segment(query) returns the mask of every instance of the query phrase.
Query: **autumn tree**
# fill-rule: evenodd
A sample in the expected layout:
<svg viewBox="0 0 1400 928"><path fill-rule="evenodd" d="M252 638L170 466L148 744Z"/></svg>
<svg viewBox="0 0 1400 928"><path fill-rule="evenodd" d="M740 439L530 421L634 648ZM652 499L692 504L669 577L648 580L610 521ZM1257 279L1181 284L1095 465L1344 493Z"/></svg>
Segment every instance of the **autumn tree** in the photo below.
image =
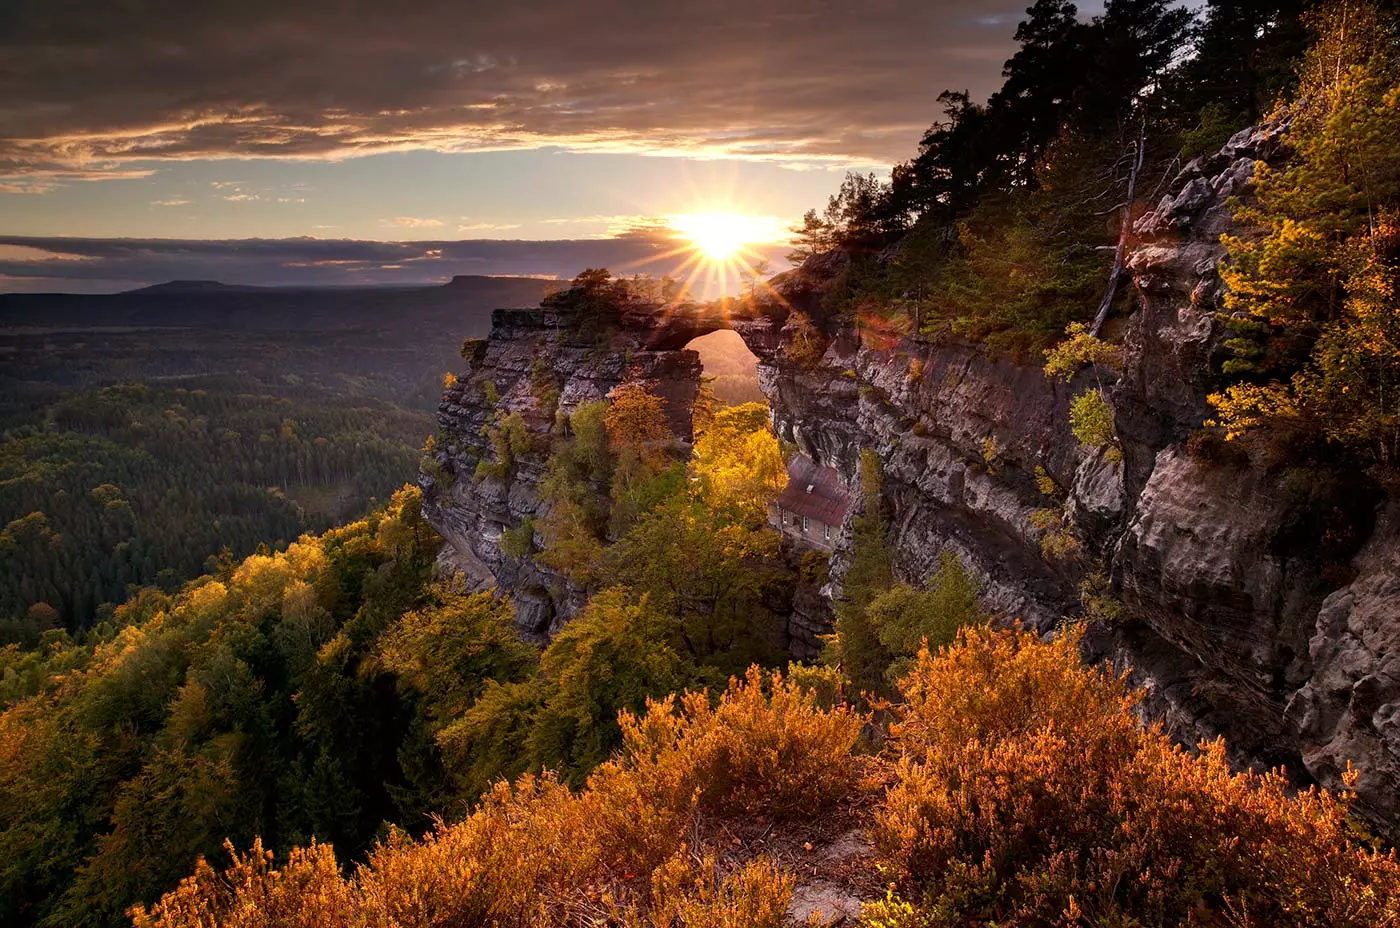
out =
<svg viewBox="0 0 1400 928"><path fill-rule="evenodd" d="M1235 353L1225 370L1243 379L1210 397L1228 437L1237 437L1270 424L1308 428L1388 464L1400 460L1400 190L1400 158L1393 140L1400 135L1400 70L1393 51L1394 25L1374 5L1360 0L1336 0L1310 15L1319 37L1302 64L1297 101L1289 107L1291 159L1277 170L1261 166L1256 175L1258 206L1241 210L1238 219L1261 227L1262 237L1225 237L1229 260L1221 274L1228 286L1225 321L1235 335L1226 343Z"/></svg>
<svg viewBox="0 0 1400 928"><path fill-rule="evenodd" d="M714 511L727 513L741 521L759 525L766 520L768 503L787 485L786 471L779 443L771 428L768 407L760 403L749 403L718 410L696 441L691 463L691 473L696 482L701 499Z"/></svg>
<svg viewBox="0 0 1400 928"><path fill-rule="evenodd" d="M610 392L608 406L604 418L609 444L615 453L626 447L634 448L648 456L656 454L661 443L668 441L673 437L665 412L664 400L638 381L618 385Z"/></svg>

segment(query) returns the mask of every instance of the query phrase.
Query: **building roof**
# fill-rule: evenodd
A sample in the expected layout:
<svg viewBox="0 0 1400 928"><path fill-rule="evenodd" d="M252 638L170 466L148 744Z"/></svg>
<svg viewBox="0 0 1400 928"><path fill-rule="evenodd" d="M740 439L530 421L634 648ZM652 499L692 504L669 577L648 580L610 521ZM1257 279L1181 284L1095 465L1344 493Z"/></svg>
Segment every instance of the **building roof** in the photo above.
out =
<svg viewBox="0 0 1400 928"><path fill-rule="evenodd" d="M775 503L782 509L815 519L833 526L841 524L847 511L849 495L837 472L829 467L821 467L804 455L796 454L788 463L788 485Z"/></svg>

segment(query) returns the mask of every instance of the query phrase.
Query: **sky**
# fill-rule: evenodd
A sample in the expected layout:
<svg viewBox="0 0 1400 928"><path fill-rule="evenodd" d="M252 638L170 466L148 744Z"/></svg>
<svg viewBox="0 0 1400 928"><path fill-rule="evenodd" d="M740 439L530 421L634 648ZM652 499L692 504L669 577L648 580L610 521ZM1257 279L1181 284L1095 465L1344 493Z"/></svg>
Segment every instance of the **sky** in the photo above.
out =
<svg viewBox="0 0 1400 928"><path fill-rule="evenodd" d="M0 5L0 282L0 290L116 290L178 277L252 284L350 284L442 281L457 273L569 275L589 265L663 273L675 245L668 216L725 211L764 218L761 228L781 230L834 192L846 170L876 170L912 156L944 89L965 89L982 98L995 87L1026 0L595 0L587 3L556 0L5 0ZM753 249L781 265L785 246L770 243Z"/></svg>

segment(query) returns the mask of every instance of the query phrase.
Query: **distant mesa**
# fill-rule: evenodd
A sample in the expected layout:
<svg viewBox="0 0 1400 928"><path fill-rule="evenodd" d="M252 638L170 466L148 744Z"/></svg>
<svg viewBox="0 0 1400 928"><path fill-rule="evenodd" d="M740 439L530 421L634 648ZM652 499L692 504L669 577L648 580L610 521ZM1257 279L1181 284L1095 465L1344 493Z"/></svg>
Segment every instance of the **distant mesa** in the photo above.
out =
<svg viewBox="0 0 1400 928"><path fill-rule="evenodd" d="M166 282L126 291L128 293L196 293L219 292L245 292L262 290L266 288L249 285L233 285L213 280L173 280Z"/></svg>
<svg viewBox="0 0 1400 928"><path fill-rule="evenodd" d="M453 289L483 289L495 285L498 279L487 275L456 275L444 286Z"/></svg>
<svg viewBox="0 0 1400 928"><path fill-rule="evenodd" d="M455 275L443 288L456 291L491 292L499 290L504 287L538 289L541 295L567 286L567 281L539 277L502 275L498 276L486 275Z"/></svg>

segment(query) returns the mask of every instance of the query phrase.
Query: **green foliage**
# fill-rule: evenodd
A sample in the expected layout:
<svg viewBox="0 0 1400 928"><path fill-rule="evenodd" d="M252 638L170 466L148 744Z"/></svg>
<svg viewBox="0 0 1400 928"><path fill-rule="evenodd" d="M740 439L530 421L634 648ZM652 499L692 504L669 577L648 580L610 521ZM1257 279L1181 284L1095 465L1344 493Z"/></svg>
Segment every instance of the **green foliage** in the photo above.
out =
<svg viewBox="0 0 1400 928"><path fill-rule="evenodd" d="M482 427L481 431L492 449L494 460L481 459L478 463L473 480L478 483L485 479L507 480L511 477L516 460L533 449L533 443L523 418L517 410L507 415L498 410L494 419Z"/></svg>
<svg viewBox="0 0 1400 928"><path fill-rule="evenodd" d="M260 832L292 845L316 834L353 854L367 848L384 820L414 821L440 796L434 748L420 754L410 739L412 709L393 699L393 679L374 667L381 634L393 639L406 676L445 696L472 670L457 664L457 678L430 665L435 648L456 658L472 650L460 642L469 609L445 594L426 592L437 539L421 518L418 490L403 489L385 510L317 537L305 536L282 552L253 555L168 595L147 589L116 610L111 623L81 644L53 637L34 652L0 651L0 677L8 682L0 725L0 922L76 926L125 924L124 909L173 888L200 855L215 854L226 837L245 843ZM481 650L478 667L509 665ZM409 627L394 631L404 612Z"/></svg>
<svg viewBox="0 0 1400 928"><path fill-rule="evenodd" d="M625 585L677 619L671 644L691 660L715 665L727 672L737 672L755 660L770 661L777 657L775 642L783 619L768 607L771 592L788 582L787 572L778 567L779 535L766 525L718 520L701 502L682 495L667 500L643 517L606 552L604 573L610 585Z"/></svg>
<svg viewBox="0 0 1400 928"><path fill-rule="evenodd" d="M1131 616L1124 603L1114 594L1110 580L1105 570L1100 569L1089 573L1080 584L1079 590L1084 619L1093 622L1120 623L1127 621Z"/></svg>
<svg viewBox="0 0 1400 928"><path fill-rule="evenodd" d="M698 667L682 658L667 642L673 621L668 611L653 605L646 594L635 600L627 589L612 588L593 596L584 612L558 634L541 659L541 683L544 695L524 745L532 766L551 768L573 783L580 783L622 743L622 731L618 723L618 710L639 711L650 697L675 692L698 682Z"/></svg>
<svg viewBox="0 0 1400 928"><path fill-rule="evenodd" d="M860 471L862 502L861 514L852 521L852 559L842 583L843 595L834 605L834 631L826 640L823 656L825 662L840 669L857 693L879 694L888 691L885 670L895 658L879 639L878 630L870 620L867 608L874 599L893 585L893 547L889 539L889 524L883 509L883 469L878 457L869 449L862 449Z"/></svg>
<svg viewBox="0 0 1400 928"><path fill-rule="evenodd" d="M605 418L608 407L606 400L580 404L571 416L569 422L574 441L573 450L574 458L584 477L600 484L608 480L611 461L608 455L608 437Z"/></svg>
<svg viewBox="0 0 1400 928"><path fill-rule="evenodd" d="M1091 389L1075 397L1070 406L1069 419L1072 433L1082 446L1105 451L1108 459L1115 462L1122 459L1115 430L1113 409L1108 403L1101 390Z"/></svg>
<svg viewBox="0 0 1400 928"><path fill-rule="evenodd" d="M959 223L956 248L938 269L924 313L923 330L937 336L951 335L983 343L993 350L1021 357L1035 354L1056 341L1070 324L1091 314L1107 283L1108 259L1099 247L1110 242L1101 220L1096 218L1090 187L1098 182L1096 158L1104 157L1087 146L1076 148L1065 142L1066 149L1046 168L1039 188L986 199Z"/></svg>
<svg viewBox="0 0 1400 928"><path fill-rule="evenodd" d="M519 559L529 556L533 551L533 542L535 530L534 520L526 516L517 527L502 531L499 544L501 551L511 557Z"/></svg>
<svg viewBox="0 0 1400 928"><path fill-rule="evenodd" d="M539 562L558 571L580 588L591 589L596 587L602 562L603 542L588 509L581 503L567 497L555 499L540 526L545 547L537 556Z"/></svg>
<svg viewBox="0 0 1400 928"><path fill-rule="evenodd" d="M824 285L824 309L904 336L910 327L937 339L960 338L1024 361L1055 345L1069 323L1086 321L1107 290L1113 242L1125 240L1141 205L1122 200L1157 196L1144 182L1149 176L1173 177L1183 160L1214 152L1232 133L1249 124L1287 82L1292 57L1303 49L1302 0L1241 3L1209 0L1203 23L1196 24L1193 11L1168 0L1114 0L1090 18L1066 0L1036 0L1015 32L1018 48L1003 69L1004 84L983 105L965 91L946 91L937 97L943 112L923 136L916 157L894 167L887 184L872 176L849 175L822 217L810 210L799 230L794 261L831 248L846 251L844 270ZM1109 292L1109 307L1124 296Z"/></svg>
<svg viewBox="0 0 1400 928"><path fill-rule="evenodd" d="M1192 158L1211 155L1219 151L1224 145L1240 128L1243 121L1232 105L1221 101L1212 101L1204 106L1196 116L1194 124L1180 132L1180 149L1183 158Z"/></svg>
<svg viewBox="0 0 1400 928"><path fill-rule="evenodd" d="M924 647L935 650L952 643L963 626L986 619L980 605L980 589L956 555L949 551L940 553L937 567L924 590L898 583L873 598L867 608L867 615L882 645L894 658L884 672L888 682L894 684L906 674L915 655Z"/></svg>
<svg viewBox="0 0 1400 928"><path fill-rule="evenodd" d="M424 455L420 461L419 472L432 478L436 487L440 493L446 494L456 485L456 472L451 468L438 461L436 457L431 455Z"/></svg>
<svg viewBox="0 0 1400 928"><path fill-rule="evenodd" d="M34 423L10 431L0 443L0 641L35 641L40 629L27 619L28 609L41 602L56 611L59 624L77 633L91 626L107 605L124 602L130 586L158 584L169 593L207 569L211 558L246 556L263 543L281 547L305 531L321 530L361 514L374 496L383 500L416 468L417 448L430 427L428 418L374 399L357 398L353 402L305 387L276 396L254 381L202 378L152 383L133 383L76 391L43 409L29 410Z"/></svg>
<svg viewBox="0 0 1400 928"><path fill-rule="evenodd" d="M394 675L399 687L422 701L424 714L433 721L446 722L461 716L480 697L488 682L507 683L526 678L538 662L538 652L515 634L511 602L489 593L461 594L444 584L428 589L424 606L405 613L380 638L377 655L383 668Z"/></svg>
<svg viewBox="0 0 1400 928"><path fill-rule="evenodd" d="M1067 504L1063 504L1053 507L1047 507L1034 510L1028 519L1033 527L1043 532L1039 541L1039 546L1043 556L1052 561L1069 560L1078 557L1082 550L1082 544L1079 534L1075 529Z"/></svg>
<svg viewBox="0 0 1400 928"><path fill-rule="evenodd" d="M1263 227L1261 237L1225 237L1230 262L1221 272L1228 286L1225 321L1234 331L1226 371L1247 378L1210 397L1229 438L1272 425L1302 427L1387 464L1400 459L1400 220L1400 155L1392 141L1400 132L1400 68L1393 53L1394 23L1370 3L1338 0L1311 14L1320 37L1305 59L1288 137L1294 156L1279 170L1260 169L1255 179L1259 206L1239 211L1238 219Z"/></svg>

